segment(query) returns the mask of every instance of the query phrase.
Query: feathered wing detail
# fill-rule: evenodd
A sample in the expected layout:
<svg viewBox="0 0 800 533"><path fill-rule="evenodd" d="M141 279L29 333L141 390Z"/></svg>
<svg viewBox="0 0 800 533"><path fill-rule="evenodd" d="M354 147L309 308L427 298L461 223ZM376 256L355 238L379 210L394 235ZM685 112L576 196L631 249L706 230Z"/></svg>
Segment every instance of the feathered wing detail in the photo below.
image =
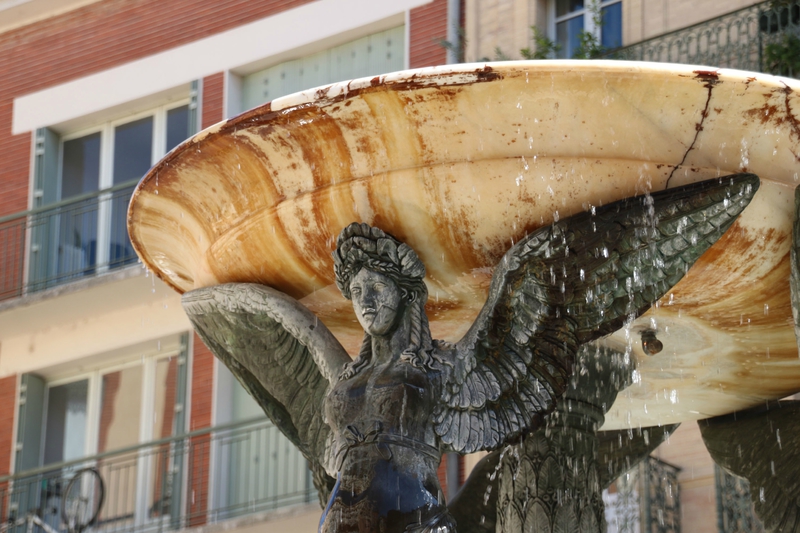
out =
<svg viewBox="0 0 800 533"><path fill-rule="evenodd" d="M271 288L256 284L232 283L186 292L182 300L185 310L202 340L229 369L278 427L300 450L310 462L320 494L330 492L334 480L323 472L330 466L330 428L324 420L323 403L329 387L337 378L342 368L350 359L345 350L325 326L307 309L291 297Z"/></svg>
<svg viewBox="0 0 800 533"><path fill-rule="evenodd" d="M795 333L799 349L800 347L800 185L795 190L795 209L792 227L792 245L790 249L790 294L792 306L792 311L795 324Z"/></svg>
<svg viewBox="0 0 800 533"><path fill-rule="evenodd" d="M627 199L576 215L537 230L509 249L495 270L486 303L464 338L455 345L443 363L443 399L434 413L434 425L445 450L463 453L493 449L520 434L536 428L566 389L578 346L611 333L642 313L682 278L693 262L721 237L751 200L761 182L754 174L739 174Z"/></svg>
<svg viewBox="0 0 800 533"><path fill-rule="evenodd" d="M767 406L700 421L699 425L704 443L714 461L729 472L746 479L750 486L750 494L756 513L763 523L766 531L800 532L800 444L800 401L771 402Z"/></svg>
<svg viewBox="0 0 800 533"><path fill-rule="evenodd" d="M674 424L657 427L641 428L629 430L620 430L602 431L598 433L598 448L597 457L599 481L601 489L606 489L626 471L632 468L643 460L673 433L680 424Z"/></svg>

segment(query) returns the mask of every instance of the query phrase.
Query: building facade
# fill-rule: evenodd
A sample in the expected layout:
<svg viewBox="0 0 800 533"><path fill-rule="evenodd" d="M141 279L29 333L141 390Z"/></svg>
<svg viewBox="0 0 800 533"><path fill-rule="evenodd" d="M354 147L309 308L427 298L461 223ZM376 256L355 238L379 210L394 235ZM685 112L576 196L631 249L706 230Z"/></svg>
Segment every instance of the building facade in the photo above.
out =
<svg viewBox="0 0 800 533"><path fill-rule="evenodd" d="M95 529L130 530L232 527L270 531L311 531L319 518L319 503L303 458L264 417L256 405L192 332L178 296L139 265L125 231L125 213L130 194L140 177L170 149L199 130L285 94L336 81L456 61L457 53L440 45L442 38L456 44L461 29L465 60L521 56L520 50L535 48L531 27L558 46L549 57L571 57L580 45L581 32L590 32L604 51L625 50L649 60L644 51L654 39L667 40L737 10L754 9L755 35L765 31L759 14L770 6L750 0L713 1L625 0L421 0L0 0L0 519L56 506L66 483L80 466L95 465L105 481L107 498ZM693 424L682 427L655 456L680 468L680 525L657 530L711 531L717 528L717 475ZM450 473L451 488L464 477Z"/></svg>
<svg viewBox="0 0 800 533"><path fill-rule="evenodd" d="M144 173L170 149L202 128L288 93L341 80L445 63L446 51L436 43L447 35L449 8L446 0L376 2L361 0L196 1L114 0L85 1L15 0L0 2L0 394L0 513L4 519L41 508L51 524L59 524L59 516L50 516L73 472L85 465L95 466L105 481L106 497L96 528L106 530L200 527L226 520L264 523L259 529L310 531L319 519L319 503L304 459L266 419L257 406L192 332L177 295L139 266L126 232L126 208L132 189Z"/></svg>

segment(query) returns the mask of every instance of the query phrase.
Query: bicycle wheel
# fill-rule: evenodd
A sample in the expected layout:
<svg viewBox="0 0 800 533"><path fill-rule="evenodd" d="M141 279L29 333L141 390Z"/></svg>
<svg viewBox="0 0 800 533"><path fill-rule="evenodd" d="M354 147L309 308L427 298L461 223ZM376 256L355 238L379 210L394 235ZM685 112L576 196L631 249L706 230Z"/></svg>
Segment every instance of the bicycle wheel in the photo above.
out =
<svg viewBox="0 0 800 533"><path fill-rule="evenodd" d="M62 496L61 515L70 533L79 533L95 523L98 516L104 500L104 483L97 469L90 467L77 471L69 482Z"/></svg>

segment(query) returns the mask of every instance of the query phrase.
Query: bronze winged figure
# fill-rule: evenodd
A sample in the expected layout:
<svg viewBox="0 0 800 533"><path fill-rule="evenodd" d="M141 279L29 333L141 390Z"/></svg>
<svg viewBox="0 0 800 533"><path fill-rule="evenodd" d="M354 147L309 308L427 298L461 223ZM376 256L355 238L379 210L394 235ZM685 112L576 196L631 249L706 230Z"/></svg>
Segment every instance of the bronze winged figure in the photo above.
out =
<svg viewBox="0 0 800 533"><path fill-rule="evenodd" d="M455 532L457 526L443 498L436 472L443 453L492 450L538 427L567 388L578 347L615 331L643 312L682 278L686 271L731 225L756 192L760 181L755 175L740 174L632 198L572 216L532 232L509 249L495 269L486 303L464 338L455 343L432 339L426 313L425 267L412 248L378 228L356 223L341 230L333 256L336 282L343 295L350 300L365 332L360 352L353 361L323 323L294 299L269 287L253 284L228 284L186 292L182 302L198 333L310 462L322 498L329 494L320 525L320 532Z"/></svg>

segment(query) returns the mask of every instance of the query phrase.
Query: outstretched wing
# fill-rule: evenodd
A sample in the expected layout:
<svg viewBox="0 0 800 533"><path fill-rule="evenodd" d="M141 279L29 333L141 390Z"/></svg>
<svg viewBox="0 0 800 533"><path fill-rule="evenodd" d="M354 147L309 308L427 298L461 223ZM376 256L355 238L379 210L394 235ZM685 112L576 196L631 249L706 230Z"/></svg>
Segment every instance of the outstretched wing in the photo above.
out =
<svg viewBox="0 0 800 533"><path fill-rule="evenodd" d="M258 284L232 283L187 292L182 299L184 308L200 337L255 399L269 417L310 462L320 493L331 484L332 478L326 479L321 469L329 464L330 444L330 429L323 419L323 402L329 387L337 378L344 364L351 360L344 349L326 327L307 309L292 298L276 290Z"/></svg>
<svg viewBox="0 0 800 533"><path fill-rule="evenodd" d="M800 489L800 401L782 401L770 403L766 406L700 421L699 425L704 443L714 461L728 471L747 480L750 486L750 494L756 513L763 523L766 531L800 532L800 503L798 496Z"/></svg>
<svg viewBox="0 0 800 533"><path fill-rule="evenodd" d="M681 279L693 262L724 234L758 189L759 179L753 174L740 174L623 200L564 219L534 232L511 248L496 267L486 303L470 330L458 344L444 369L444 397L434 414L435 429L446 449L462 453L495 448L523 432L536 428L567 387L577 347L621 328L626 321L637 317Z"/></svg>

